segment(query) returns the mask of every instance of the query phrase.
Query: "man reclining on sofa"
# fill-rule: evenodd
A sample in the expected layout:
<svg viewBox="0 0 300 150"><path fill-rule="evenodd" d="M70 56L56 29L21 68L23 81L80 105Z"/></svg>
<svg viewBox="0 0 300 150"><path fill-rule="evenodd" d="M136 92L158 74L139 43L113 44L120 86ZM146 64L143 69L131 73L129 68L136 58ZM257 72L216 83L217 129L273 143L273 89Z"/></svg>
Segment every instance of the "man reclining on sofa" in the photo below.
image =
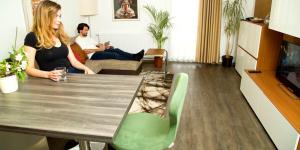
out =
<svg viewBox="0 0 300 150"><path fill-rule="evenodd" d="M125 60L134 60L139 61L143 58L144 54L144 50L142 50L139 52L135 54L128 53L121 50L113 47L108 44L102 45L104 44L97 44L93 39L88 37L89 26L85 23L80 23L77 28L77 30L79 34L76 38L75 41L81 48L84 52L88 54L89 59L94 60L110 59Z"/></svg>

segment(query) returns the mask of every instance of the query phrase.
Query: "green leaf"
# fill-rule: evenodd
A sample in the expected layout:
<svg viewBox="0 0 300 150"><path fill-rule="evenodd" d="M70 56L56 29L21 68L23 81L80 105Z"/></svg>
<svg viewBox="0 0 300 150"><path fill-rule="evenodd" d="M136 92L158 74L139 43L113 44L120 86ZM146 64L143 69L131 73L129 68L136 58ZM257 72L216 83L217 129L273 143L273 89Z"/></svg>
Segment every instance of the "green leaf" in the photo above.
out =
<svg viewBox="0 0 300 150"><path fill-rule="evenodd" d="M162 47L167 39L167 31L170 27L171 29L172 23L169 21L171 20L169 12L160 10L159 11L155 8L153 6L147 5L143 7L150 13L150 14L153 20L153 22L149 24L147 30L152 36L155 40L157 45L157 48L162 48Z"/></svg>
<svg viewBox="0 0 300 150"><path fill-rule="evenodd" d="M24 51L24 46L21 47L17 49L14 48L12 52L8 52L10 53L10 60L8 62L5 60L3 60L0 64L0 78L5 77L9 75L15 74L18 78L19 80L24 81L26 77L26 75L25 70L22 70L21 67L23 61L27 63L25 64L28 65L28 61ZM18 60L16 60L16 56L19 56L17 55L21 55L20 61ZM7 66L10 66L8 69ZM22 66L25 67L27 66Z"/></svg>
<svg viewBox="0 0 300 150"><path fill-rule="evenodd" d="M239 29L240 21L243 17L243 13L244 9L242 4L243 0L225 0L224 3L223 12L223 16L225 20L225 23L224 30L227 37L230 37L237 33L237 32ZM227 49L231 46L226 45L226 54L231 54L232 49ZM230 44L230 42L227 42L227 44ZM229 40L228 38L227 40Z"/></svg>

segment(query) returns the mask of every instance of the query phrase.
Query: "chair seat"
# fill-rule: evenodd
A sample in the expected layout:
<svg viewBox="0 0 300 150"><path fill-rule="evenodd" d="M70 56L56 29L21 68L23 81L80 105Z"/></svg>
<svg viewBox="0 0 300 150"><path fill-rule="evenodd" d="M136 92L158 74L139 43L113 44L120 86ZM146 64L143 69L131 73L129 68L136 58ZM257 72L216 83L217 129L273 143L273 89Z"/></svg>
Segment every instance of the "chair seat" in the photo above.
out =
<svg viewBox="0 0 300 150"><path fill-rule="evenodd" d="M132 114L127 116L119 130L119 131L113 142L114 147L118 150L138 150L142 149L147 150L162 150L168 147L170 143L165 143L165 140L167 137L169 129L169 121L166 119L161 118L158 116L146 113L138 113L136 114Z"/></svg>

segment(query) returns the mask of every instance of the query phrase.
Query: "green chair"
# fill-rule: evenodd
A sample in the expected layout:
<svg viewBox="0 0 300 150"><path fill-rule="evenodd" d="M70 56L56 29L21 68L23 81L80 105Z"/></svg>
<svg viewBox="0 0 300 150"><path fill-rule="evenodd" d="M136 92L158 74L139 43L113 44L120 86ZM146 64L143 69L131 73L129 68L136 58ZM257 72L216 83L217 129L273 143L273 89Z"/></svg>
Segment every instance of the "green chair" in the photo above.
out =
<svg viewBox="0 0 300 150"><path fill-rule="evenodd" d="M163 150L169 148L173 145L174 140L176 139L176 135L180 121L181 114L184 103L185 97L187 91L188 79L188 75L184 73L179 73L175 78L174 83L172 89L171 88L172 93L169 100L171 100L168 108L169 114L166 118L160 118L159 116L147 113L141 113L131 114L126 117L121 126L116 136L113 141L113 147L118 150Z"/></svg>

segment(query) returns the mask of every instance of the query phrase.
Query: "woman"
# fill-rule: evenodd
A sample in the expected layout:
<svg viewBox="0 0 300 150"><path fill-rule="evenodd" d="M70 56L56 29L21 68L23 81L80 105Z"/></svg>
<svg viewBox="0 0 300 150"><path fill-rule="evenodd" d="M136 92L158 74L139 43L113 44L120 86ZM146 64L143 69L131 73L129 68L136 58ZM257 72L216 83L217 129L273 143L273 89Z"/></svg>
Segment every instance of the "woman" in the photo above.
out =
<svg viewBox="0 0 300 150"><path fill-rule="evenodd" d="M37 77L48 78L54 81L59 81L60 71L58 70L53 70L57 67L66 67L70 73L76 73L95 74L92 70L87 67L79 62L75 57L69 45L69 38L64 31L62 22L61 21L61 6L58 4L49 0L45 0L38 5L35 11L35 14L33 22L32 31L28 33L25 39L24 46L25 44L25 52L28 58L28 66L26 69L27 74ZM35 59L38 64L40 69L36 69L34 66Z"/></svg>
<svg viewBox="0 0 300 150"><path fill-rule="evenodd" d="M94 74L94 72L84 65L79 62L75 57L69 45L69 38L64 31L63 26L61 22L61 6L58 4L49 0L45 0L40 3L37 7L34 14L35 14L33 22L32 31L28 33L25 39L24 46L25 44L25 52L28 58L28 65L26 69L27 74L37 77L48 78L54 81L59 81L61 75L60 70L53 70L57 67L66 67L70 73L79 73ZM50 149L56 149L61 146L64 147L58 149L68 149L78 144L73 140L69 140L53 138L47 138ZM38 64L40 69L36 69L34 66L35 59Z"/></svg>

